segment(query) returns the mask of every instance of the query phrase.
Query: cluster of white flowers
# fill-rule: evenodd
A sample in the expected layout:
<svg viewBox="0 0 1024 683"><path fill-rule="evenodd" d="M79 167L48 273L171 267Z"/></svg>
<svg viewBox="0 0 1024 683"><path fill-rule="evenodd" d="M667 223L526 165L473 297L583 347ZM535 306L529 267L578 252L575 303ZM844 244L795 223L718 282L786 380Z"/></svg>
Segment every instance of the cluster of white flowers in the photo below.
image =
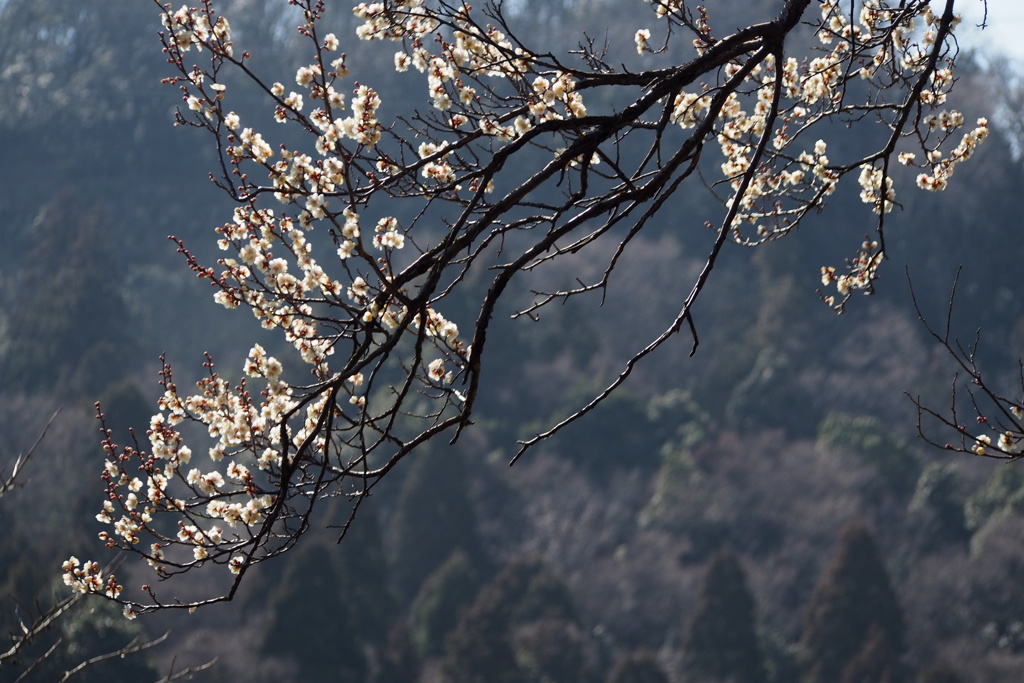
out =
<svg viewBox="0 0 1024 683"><path fill-rule="evenodd" d="M363 40L400 40L407 37L420 38L437 29L439 23L431 15L422 0L391 0L386 2L360 3L353 9L355 16L365 22L356 29L357 36ZM394 20L397 13L403 15L403 19L399 21Z"/></svg>
<svg viewBox="0 0 1024 683"><path fill-rule="evenodd" d="M900 130L900 137L910 139L922 134L925 146L920 157L910 150L899 150L897 161L904 166L918 166L917 186L929 190L943 190L957 164L969 158L988 132L986 119L980 119L953 150L943 152L946 141L965 125L962 114L954 110L941 110L954 83L951 60L930 58L936 51L956 53L952 33L960 19L945 24L926 2L892 4L884 0L865 0L855 17L841 0L822 0L818 41L828 51L803 62L792 56L777 64L772 53L751 68L745 56L725 66L725 76L735 78L748 68L744 81L751 86L745 98L737 87L715 108L715 95L720 89L705 85L700 92L679 91L673 98L670 120L685 129L694 129L711 117L724 160L720 171L733 193L724 200L727 207L739 206L731 225L735 239L749 245L788 233L810 208L832 193L843 174L859 167L860 198L879 215L890 212L896 203L895 181L883 172L888 154L867 156L857 163L835 164L825 154L826 143L819 139L811 149L796 147L815 123L842 114L847 106L846 89L851 76L868 81L873 110L893 112L894 121L905 106L902 91L890 100L884 95L894 81L910 82L918 75L925 80L917 101L923 131ZM849 273L840 277L832 267L823 268L823 283L837 286L843 303L853 289L869 290L884 255L874 249L864 249L848 263ZM698 52L707 50L707 14L703 9L692 27L699 37ZM678 22L674 3L656 2L656 16ZM647 51L651 32L643 28L634 35L638 53ZM765 136L772 136L756 167L752 158ZM755 226L754 235L743 234L743 224ZM772 131L765 130L771 116L776 122ZM858 116L853 105L849 118Z"/></svg>
<svg viewBox="0 0 1024 683"><path fill-rule="evenodd" d="M248 308L266 330L279 329L317 379L312 388L286 382L282 363L256 343L243 364L245 378L233 384L214 370L211 358L194 394L180 394L167 365L163 369L164 393L148 428L149 452L115 446L109 434L106 440L105 499L96 519L110 527L99 535L106 546L140 553L161 576L210 562L222 564L236 574L256 558L254 541L271 513L287 503L279 497L283 474L345 445L344 438L332 444L323 424L347 414L346 423L373 422L366 397L376 372L347 372L343 379L329 363L340 339L366 339L376 346L398 332L425 339L439 350L441 357L423 358L415 369L425 387L449 385L465 363L467 351L458 340L458 327L427 305L425 331L409 317L409 293L391 285L392 259L408 245L406 232L392 215L377 218L371 244L362 242L359 204L337 198L351 180L352 160L373 154L385 129L377 117L380 100L374 88L356 83L347 102L337 87L347 71L336 35L323 37L317 59L293 72L298 91L288 91L279 81L268 86L276 122L298 121L316 136L308 152L271 145L260 131L243 125L238 114L226 107L226 88L212 82L215 70L185 65L183 54L196 47L216 64L234 61L227 20L206 7L164 12L165 48L183 73L175 80L196 123L215 131L223 125L225 160L241 175L261 168L269 179L273 197L283 210L265 206L261 195L243 196L230 221L216 228L219 248L232 254L218 261L219 269L202 267L182 248L195 272L216 286L215 300L228 308ZM404 17L397 24L380 2L356 7L363 39L421 38L438 26L420 1L395 4ZM505 71L497 55L511 49L494 31L478 37L465 32L441 57L431 57L432 75L448 87L452 60L473 69L486 62L489 70ZM83 592L100 592L117 599L121 590L115 577L102 575L97 564L71 558L65 565L65 582ZM421 176L440 184L453 182L456 173L442 145L427 142L421 149ZM203 425L210 440L207 466L197 464L181 432L183 422ZM336 258L318 259L310 231L324 227L336 246ZM177 535L164 537L153 520L163 512L179 517ZM309 5L304 13L310 26L316 21L318 9ZM331 307L334 324L324 327L323 308ZM146 607L128 602L131 617ZM352 453L361 453L358 433L353 438ZM387 157L375 158L380 169Z"/></svg>
<svg viewBox="0 0 1024 683"><path fill-rule="evenodd" d="M251 401L244 385L234 392L225 380L213 372L198 383L201 392L181 399L166 367L164 373L165 392L159 401L161 412L152 418L149 431L150 453L137 453L128 448L120 452L107 440L107 463L104 477L107 482L107 498L96 520L112 526L113 532L101 532L100 537L109 547L138 545L144 534L154 535L160 541L151 544L147 559L159 572L164 570L166 540L149 527L155 515L164 511L189 514L189 519L222 519L233 527L240 521L247 526L256 526L275 499L261 490L249 468L237 460L251 455L253 445L260 443L271 453L280 448L279 432L273 429L294 406L290 387L280 380L281 364L256 344L251 351L245 365L246 375L266 378L267 386L259 410ZM194 466L184 475L179 468L191 462L191 450L185 445L177 426L187 419L204 424L215 443L208 452L212 463L227 461L226 477L217 469L206 471ZM182 523L177 540L193 547L193 560L202 561L224 540L220 528L214 525L204 531L193 523ZM185 484L192 495L184 499L172 497L169 489L173 478ZM127 468L134 460L146 474L147 482L128 476ZM279 459L263 456L256 463L261 470L280 465ZM208 499L205 511L195 509L197 501Z"/></svg>
<svg viewBox="0 0 1024 683"><path fill-rule="evenodd" d="M82 562L77 558L73 556L64 562L62 566L64 584L82 593L99 593L115 599L119 597L123 587L117 583L116 577L109 575L105 578L99 565L93 561Z"/></svg>
<svg viewBox="0 0 1024 683"><path fill-rule="evenodd" d="M892 210L895 200L895 194L892 177L884 176L884 192L883 188L883 170L872 165L866 164L861 167L861 173L858 180L862 190L860 194L861 201L874 207L875 213L887 213Z"/></svg>
<svg viewBox="0 0 1024 683"><path fill-rule="evenodd" d="M233 55L230 26L227 19L223 16L215 18L211 26L211 14L209 10L192 8L184 6L174 12L165 12L161 16L164 27L171 31L175 45L181 52L186 52L193 46L200 50L207 46L212 46L229 56Z"/></svg>
<svg viewBox="0 0 1024 683"><path fill-rule="evenodd" d="M986 139L989 132L987 118L978 118L975 128L965 133L959 144L946 157L937 147L927 154L931 166L931 173L922 173L917 176L917 186L923 189L937 191L945 189L949 178L959 163L970 158L976 150L978 145ZM943 112L939 115L927 118L925 123L944 132L950 132L963 126L963 116L958 112Z"/></svg>
<svg viewBox="0 0 1024 683"><path fill-rule="evenodd" d="M848 297L852 291L870 291L877 276L877 271L884 259L884 253L880 249L880 243L876 240L865 240L855 258L850 261L847 274L837 274L836 267L826 266L821 268L821 281L823 286L828 286L834 283L838 294L842 297ZM836 305L834 297L830 295L824 298L829 305Z"/></svg>
<svg viewBox="0 0 1024 683"><path fill-rule="evenodd" d="M441 314L432 308L428 308L427 311L425 329L427 337L438 337L444 339L448 344L453 346L457 345L459 331L456 324L448 320ZM418 330L422 323L420 314L416 313L413 322L413 327Z"/></svg>
<svg viewBox="0 0 1024 683"><path fill-rule="evenodd" d="M683 0L643 0L648 3L653 3L655 6L655 11L658 18L663 18L671 14L678 13L683 9Z"/></svg>
<svg viewBox="0 0 1024 683"><path fill-rule="evenodd" d="M960 450L978 455L1002 459L1017 459L1024 453L1024 426L1021 422L1024 417L1024 408L1017 404L988 392L988 388L982 385L982 389L998 406L1002 414L1013 419L997 427L988 418L979 412L976 423L990 431L973 437L973 442L970 446ZM968 436L964 427L957 428L964 436ZM995 446L993 449L993 435L995 439Z"/></svg>
<svg viewBox="0 0 1024 683"><path fill-rule="evenodd" d="M586 107L571 75L563 72L538 73L530 55L520 47L515 47L502 32L493 26L480 26L471 18L471 8L465 4L451 16L452 41L440 41L437 53L429 51L426 36L437 29L441 22L422 1L405 0L401 2L361 4L354 11L364 22L356 32L364 40L390 40L406 42L407 50L395 54L394 62L396 71L405 72L411 66L427 76L428 91L435 109L447 113L457 104L460 111L450 116L453 127L458 128L474 121L480 132L501 142L507 142L528 133L537 123L569 117L580 118L586 116ZM480 101L481 88L472 85L482 77L507 79L520 88L533 91L528 103L528 111L515 116L508 126L501 123L503 107L499 100L491 98L483 105ZM450 184L455 178L448 165L431 162L423 171L425 176ZM560 102L563 112L556 106Z"/></svg>
<svg viewBox="0 0 1024 683"><path fill-rule="evenodd" d="M586 116L587 111L581 96L576 90L576 85L571 75L563 72L558 72L550 78L543 76L536 77L530 84L535 98L530 100L529 113L539 122L562 119L562 117L553 106L557 103L561 103L570 117L581 118Z"/></svg>
<svg viewBox="0 0 1024 683"><path fill-rule="evenodd" d="M643 54L644 52L651 51L649 43L651 36L651 31L648 29L638 29L634 36L634 40L638 54Z"/></svg>

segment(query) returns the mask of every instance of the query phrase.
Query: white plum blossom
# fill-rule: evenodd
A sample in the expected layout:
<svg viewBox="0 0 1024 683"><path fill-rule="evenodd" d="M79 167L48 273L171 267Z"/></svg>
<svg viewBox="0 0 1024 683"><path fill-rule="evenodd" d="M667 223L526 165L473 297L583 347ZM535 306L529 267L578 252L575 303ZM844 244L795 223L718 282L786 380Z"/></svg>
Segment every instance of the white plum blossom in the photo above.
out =
<svg viewBox="0 0 1024 683"><path fill-rule="evenodd" d="M648 43L651 37L651 33L649 29L640 29L635 32L634 40L638 54L642 54L647 51L650 51L650 47Z"/></svg>

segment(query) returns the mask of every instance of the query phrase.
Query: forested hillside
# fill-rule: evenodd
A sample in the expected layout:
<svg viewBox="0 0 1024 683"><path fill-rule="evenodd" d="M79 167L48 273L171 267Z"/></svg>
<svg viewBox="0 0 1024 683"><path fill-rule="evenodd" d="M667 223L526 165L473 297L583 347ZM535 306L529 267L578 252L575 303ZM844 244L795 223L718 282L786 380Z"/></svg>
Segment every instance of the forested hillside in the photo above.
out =
<svg viewBox="0 0 1024 683"><path fill-rule="evenodd" d="M968 342L981 327L978 363L1014 390L1018 357L1024 354L1024 302L1020 278L1022 164L1008 131L1020 130L1019 111L995 116L1006 76L963 53L956 100L968 118L992 116L990 138L942 194L905 192L887 221L887 269L873 297L856 297L840 317L820 300L821 265L841 261L850 246L833 239L839 228L874 230L854 189L839 190L828 209L783 241L751 249L728 245L696 310L701 344L691 359L688 338L666 345L641 363L619 393L509 467L518 439L529 438L575 410L621 372L621 364L676 315L678 293L703 266L711 235L703 228L712 200L700 183L680 193L619 263L603 298L576 297L533 318L509 314L535 297L529 289L504 303L490 330L486 383L470 426L453 447L438 439L406 458L361 506L344 541L336 543L350 510L342 497L316 507L308 534L285 555L257 566L232 602L197 612L123 620L118 609L93 595L15 664L0 669L0 681L13 681L60 637L61 645L31 675L49 681L87 657L171 630L164 644L131 657L99 663L74 680L141 681L217 658L196 681L547 682L921 683L1024 680L1024 468L932 449L918 439L912 394L939 406L949 401L953 367L917 319L905 271L925 316L941 325L959 267L952 331ZM218 307L167 236L178 236L199 258L217 258L213 229L230 213L228 201L207 179L217 161L207 136L172 125L180 94L159 82L170 73L160 52L156 8L139 0L89 0L72 4L11 0L0 5L0 234L0 468L6 473L60 408L18 488L0 499L0 633L69 591L60 579L61 562L96 545L103 465L96 400L120 444L144 433L156 408L161 353L176 363L178 385L192 386L209 351L223 374L237 378L254 339L285 360L297 353L247 315ZM622 60L639 60L631 41L643 3L620 0L521 0L508 3L509 22L533 42L572 49L584 34L602 40L608 26L627 25ZM295 55L294 9L273 0L228 1L239 42L262 45L252 68L266 69ZM396 111L427 104L392 68L390 47L354 42L350 51ZM724 26L746 25L775 10L764 0L714 16ZM561 261L529 275L535 292L568 285ZM472 321L478 299L448 299L449 319ZM611 254L576 255L579 272L600 274ZM338 37L351 35L356 20L339 11L329 16ZM126 568L126 584L154 581L142 568Z"/></svg>

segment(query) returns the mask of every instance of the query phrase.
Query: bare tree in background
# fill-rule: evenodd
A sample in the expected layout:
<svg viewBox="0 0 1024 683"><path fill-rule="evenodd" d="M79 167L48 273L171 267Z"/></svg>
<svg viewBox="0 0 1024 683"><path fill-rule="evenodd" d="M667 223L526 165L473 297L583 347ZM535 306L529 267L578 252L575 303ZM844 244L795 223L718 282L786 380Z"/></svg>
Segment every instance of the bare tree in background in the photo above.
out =
<svg viewBox="0 0 1024 683"><path fill-rule="evenodd" d="M229 21L207 0L198 8L162 6L163 47L183 100L177 123L207 130L220 156L214 179L235 204L233 216L215 231L225 257L208 267L178 242L195 274L210 281L222 306L250 310L266 329L277 330L297 349L305 368L288 372L257 343L248 354L242 380L228 380L210 360L196 394L180 393L168 364L163 371L164 394L148 431L148 444L117 445L107 433L103 541L148 561L161 581L211 564L225 569L224 592L212 595L179 593L174 581L129 592L97 563L71 558L64 565L66 584L122 602L127 616L163 608L190 609L231 598L249 567L289 549L304 532L318 499L348 495L357 507L402 458L437 436L457 440L487 384L488 332L501 303L539 267L577 253L612 253L601 276L569 289L541 292L516 315L533 317L546 306L576 297L601 296L633 239L666 213L683 184L705 184L721 206L714 220L673 216L683 229L708 230L711 237L706 263L659 336L641 341L611 383L564 421L521 443L516 457L590 411L624 382L639 362L680 333L699 346L693 309L728 241L751 247L786 237L810 214L821 210L840 182L854 174L873 236L849 235L851 258L844 264L822 266L823 300L840 312L855 292L870 292L885 258L886 217L898 201L893 177L897 164L916 169L918 188L942 191L958 163L967 160L988 132L986 121L969 122L946 102L955 82L955 2L778 0L773 18L725 33L706 9L681 0L636 1L637 10L649 12L651 28L609 38L639 53L642 64L686 53L671 67L628 69L585 37L580 50L558 56L514 33L499 3L475 8L442 0L389 0L356 5L357 36L327 34L325 2L290 0L302 11L309 61L258 74L245 47L233 45ZM433 106L384 119L386 105L372 85L348 78L350 60L359 60L358 40L394 42L394 66ZM232 93L240 79L263 94L269 115L305 142L286 144L232 110ZM455 320L450 299L477 295L476 320ZM195 455L182 433L185 423L197 423L211 438ZM840 159L829 139L859 140L855 156Z"/></svg>

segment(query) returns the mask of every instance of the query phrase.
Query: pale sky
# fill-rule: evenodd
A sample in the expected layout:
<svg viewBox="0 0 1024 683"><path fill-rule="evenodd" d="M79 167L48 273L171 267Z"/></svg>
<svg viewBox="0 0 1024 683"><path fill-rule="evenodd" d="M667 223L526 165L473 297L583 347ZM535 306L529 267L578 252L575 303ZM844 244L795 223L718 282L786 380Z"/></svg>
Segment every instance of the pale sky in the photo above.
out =
<svg viewBox="0 0 1024 683"><path fill-rule="evenodd" d="M983 31L973 27L982 21L984 6L982 0L960 0L957 4L957 11L963 15L965 21L957 33L963 46L985 50L1001 51L1012 57L1024 60L1024 0L988 0L988 27ZM932 2L933 6L940 8L943 3Z"/></svg>

